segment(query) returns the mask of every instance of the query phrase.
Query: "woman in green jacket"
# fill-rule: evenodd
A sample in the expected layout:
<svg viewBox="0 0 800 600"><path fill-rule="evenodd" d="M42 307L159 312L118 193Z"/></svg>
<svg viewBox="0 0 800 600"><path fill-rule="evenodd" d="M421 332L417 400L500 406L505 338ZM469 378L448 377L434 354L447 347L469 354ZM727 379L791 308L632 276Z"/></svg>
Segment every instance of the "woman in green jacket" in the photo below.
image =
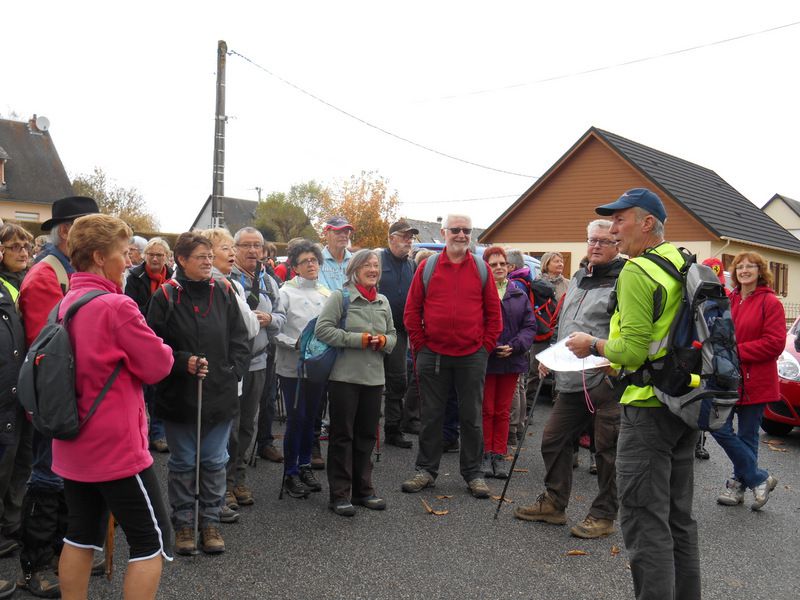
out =
<svg viewBox="0 0 800 600"><path fill-rule="evenodd" d="M378 253L367 249L357 252L352 256L346 269L346 281L342 290L333 292L323 308L318 320L315 333L320 340L332 346L342 348L329 378L330 424L328 456L329 507L337 514L350 517L355 514L354 504L374 510L384 510L386 501L376 495L372 482L372 464L371 455L375 444L381 408L381 395L384 382L384 355L391 352L396 342L396 334L387 297L377 293L377 283L382 273ZM349 295L349 304L344 329L340 328L343 294Z"/></svg>

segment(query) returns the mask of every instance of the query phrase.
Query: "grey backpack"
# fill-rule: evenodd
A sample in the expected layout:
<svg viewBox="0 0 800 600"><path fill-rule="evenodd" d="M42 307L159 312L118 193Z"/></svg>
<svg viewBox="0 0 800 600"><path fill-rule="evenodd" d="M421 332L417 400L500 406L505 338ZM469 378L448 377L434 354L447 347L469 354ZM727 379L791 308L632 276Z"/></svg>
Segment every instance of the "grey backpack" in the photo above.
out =
<svg viewBox="0 0 800 600"><path fill-rule="evenodd" d="M81 428L91 417L117 377L122 366L122 360L118 363L85 418L79 419L75 389L75 362L68 330L69 321L80 308L98 296L109 293L97 290L86 293L74 302L65 313L62 321L58 321L59 302L50 313L48 321L34 341L27 353L18 377L18 396L23 407L31 416L34 427L45 436L62 440L70 440L77 436Z"/></svg>

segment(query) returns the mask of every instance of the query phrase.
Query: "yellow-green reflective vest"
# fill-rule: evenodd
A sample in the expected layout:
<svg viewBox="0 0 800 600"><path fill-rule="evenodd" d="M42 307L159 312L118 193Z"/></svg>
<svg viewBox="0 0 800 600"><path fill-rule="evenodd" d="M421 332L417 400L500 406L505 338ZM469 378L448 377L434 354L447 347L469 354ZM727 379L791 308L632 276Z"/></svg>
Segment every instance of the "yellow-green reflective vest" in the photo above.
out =
<svg viewBox="0 0 800 600"><path fill-rule="evenodd" d="M19 293L17 289L11 283L4 279L5 278L0 277L0 282L7 290L15 306L17 305Z"/></svg>
<svg viewBox="0 0 800 600"><path fill-rule="evenodd" d="M659 285L663 288L662 297L663 310L653 324L648 353L648 359L653 360L664 356L667 351L667 338L671 323L677 314L682 294L682 287L680 283L654 262L642 257L636 257L628 261L620 274L621 281L627 269L642 269L653 281L654 295ZM653 407L664 406L657 400L652 386L642 386L628 385L620 400L621 404L631 404L642 407ZM679 270L684 264L684 258L676 247L667 242L647 251L656 253L673 263ZM625 307L618 304L610 322L609 340L620 338L620 323L621 319L620 308L624 313ZM631 373L642 365L611 365L616 369Z"/></svg>

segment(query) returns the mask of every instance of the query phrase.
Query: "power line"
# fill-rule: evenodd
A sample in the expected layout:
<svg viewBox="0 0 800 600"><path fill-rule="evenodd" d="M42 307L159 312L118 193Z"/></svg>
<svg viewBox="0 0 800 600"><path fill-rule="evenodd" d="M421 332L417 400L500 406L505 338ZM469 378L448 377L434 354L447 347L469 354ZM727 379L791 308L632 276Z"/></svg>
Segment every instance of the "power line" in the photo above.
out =
<svg viewBox="0 0 800 600"><path fill-rule="evenodd" d="M567 79L641 63L694 51L772 32L799 25L800 21L790 23L703 44L617 63L559 75L544 78L532 81L485 89L439 97L431 100L448 100L471 96L480 95L530 86L538 84Z"/></svg>
<svg viewBox="0 0 800 600"><path fill-rule="evenodd" d="M233 50L229 50L228 54L237 56L285 84L338 112L369 127L394 138L443 157L476 167L504 174L533 179L537 176L497 168L461 158L430 147L395 133L372 123L331 103L278 75L247 57Z"/></svg>
<svg viewBox="0 0 800 600"><path fill-rule="evenodd" d="M401 200L401 204L431 204L454 203L468 202L499 199L516 198L521 194L509 194L507 195L500 195L494 196L459 199L443 200L421 201L405 201Z"/></svg>

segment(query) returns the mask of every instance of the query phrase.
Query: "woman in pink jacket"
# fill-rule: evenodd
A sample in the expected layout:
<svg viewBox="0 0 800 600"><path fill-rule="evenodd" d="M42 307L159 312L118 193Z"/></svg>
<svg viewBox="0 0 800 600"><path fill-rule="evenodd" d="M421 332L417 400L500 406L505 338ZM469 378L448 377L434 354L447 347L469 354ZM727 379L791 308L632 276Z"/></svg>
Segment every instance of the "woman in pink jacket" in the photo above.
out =
<svg viewBox="0 0 800 600"><path fill-rule="evenodd" d="M758 466L759 431L765 404L779 400L777 360L784 349L786 338L785 310L771 287L772 276L763 257L756 252L743 252L736 256L731 265L731 278L735 288L730 295L732 313L741 368L742 384L740 388L740 399L736 407L737 431L732 430L733 412L721 429L711 434L723 448L733 464L733 473L717 500L720 505L733 506L743 503L746 488L752 489L754 498L750 508L757 511L767 502L770 492L777 486L777 479Z"/></svg>
<svg viewBox="0 0 800 600"><path fill-rule="evenodd" d="M133 232L122 220L106 215L94 214L77 219L69 232L68 245L71 261L77 272L71 277L69 290L61 304L58 315L62 317L71 304L86 293L98 290L104 292L76 312L69 325L75 360L75 383L79 417L84 418L118 364L122 367L95 412L73 440L53 440L53 471L62 477L68 510L68 524L59 566L62 599L86 598L94 550L102 550L105 534L104 517L109 509L124 531L130 547L130 559L124 582L125 599L155 598L161 575L162 557L171 560L169 545L170 525L148 448L148 438L142 384L155 384L169 373L173 362L172 351L148 327L135 301L122 293L123 273L128 265L128 242Z"/></svg>

